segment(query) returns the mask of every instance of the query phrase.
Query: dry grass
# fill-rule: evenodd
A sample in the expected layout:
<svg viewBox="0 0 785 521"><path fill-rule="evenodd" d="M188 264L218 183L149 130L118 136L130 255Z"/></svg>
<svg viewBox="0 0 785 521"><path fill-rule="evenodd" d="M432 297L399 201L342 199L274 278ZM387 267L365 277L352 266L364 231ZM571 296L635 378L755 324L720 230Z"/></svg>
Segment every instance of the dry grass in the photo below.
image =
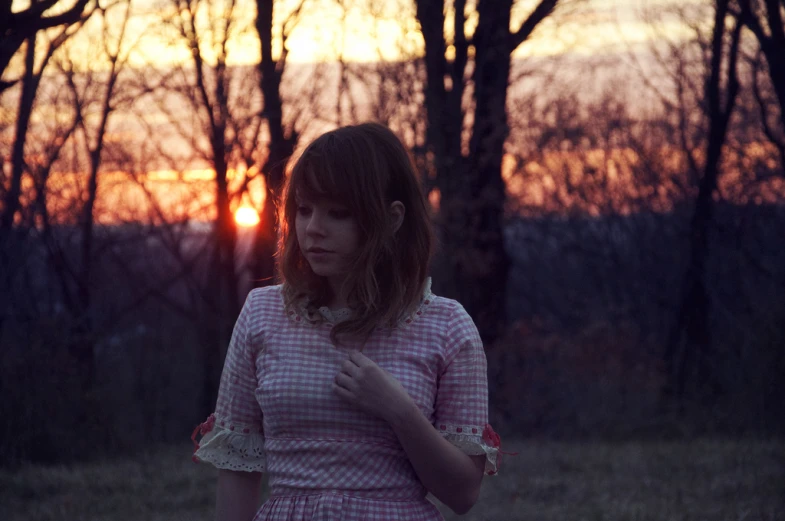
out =
<svg viewBox="0 0 785 521"><path fill-rule="evenodd" d="M521 452L517 457L506 457L501 474L485 480L480 501L463 520L607 520L642 521L785 520L785 447L782 442L739 441L635 442L621 444L534 442L506 442L505 449ZM215 472L210 466L192 464L188 446L152 450L145 458L69 467L28 466L17 471L0 471L0 518L4 521L203 521L212 521ZM460 519L444 510L447 520Z"/></svg>

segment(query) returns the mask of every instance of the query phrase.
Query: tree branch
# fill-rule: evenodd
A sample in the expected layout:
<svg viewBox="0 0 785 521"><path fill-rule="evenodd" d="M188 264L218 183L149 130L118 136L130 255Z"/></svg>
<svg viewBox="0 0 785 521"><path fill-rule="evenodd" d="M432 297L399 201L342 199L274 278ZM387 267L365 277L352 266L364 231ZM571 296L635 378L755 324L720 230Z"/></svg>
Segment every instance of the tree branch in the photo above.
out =
<svg viewBox="0 0 785 521"><path fill-rule="evenodd" d="M75 23L80 20L90 0L78 0L77 3L68 10L60 14L48 17L43 16L44 12L54 6L58 0L46 0L43 2L34 4L26 10L18 13L12 13L3 32L8 32L8 28L13 27L19 32L27 34L31 34L37 31L61 25L69 25Z"/></svg>
<svg viewBox="0 0 785 521"><path fill-rule="evenodd" d="M550 15L558 4L559 0L542 0L539 4L524 22L518 30L510 35L510 43L509 52L511 53L517 49L522 43L528 39L534 30L546 17Z"/></svg>

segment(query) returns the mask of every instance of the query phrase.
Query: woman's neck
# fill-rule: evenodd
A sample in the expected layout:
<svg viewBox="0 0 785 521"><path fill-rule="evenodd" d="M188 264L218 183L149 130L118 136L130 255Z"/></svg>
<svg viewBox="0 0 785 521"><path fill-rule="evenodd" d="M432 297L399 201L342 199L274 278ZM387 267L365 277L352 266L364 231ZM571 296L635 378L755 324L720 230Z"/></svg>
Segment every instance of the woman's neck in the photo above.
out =
<svg viewBox="0 0 785 521"><path fill-rule="evenodd" d="M345 276L341 277L328 277L328 283L331 289L332 295L328 303L328 308L335 310L348 307L347 293L344 289Z"/></svg>

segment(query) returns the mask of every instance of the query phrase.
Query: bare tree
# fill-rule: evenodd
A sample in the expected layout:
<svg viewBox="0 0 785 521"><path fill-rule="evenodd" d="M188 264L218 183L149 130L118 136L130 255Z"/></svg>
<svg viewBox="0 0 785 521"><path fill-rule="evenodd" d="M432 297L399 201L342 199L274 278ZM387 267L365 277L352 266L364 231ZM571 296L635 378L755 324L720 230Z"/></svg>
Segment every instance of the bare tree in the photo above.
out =
<svg viewBox="0 0 785 521"><path fill-rule="evenodd" d="M785 52L785 19L783 19L783 11L785 4L782 0L739 0L737 5L739 10L737 16L745 26L751 30L758 42L767 63L769 75L775 91L780 108L780 118L783 125L785 125Z"/></svg>
<svg viewBox="0 0 785 521"><path fill-rule="evenodd" d="M281 55L276 59L273 55L272 50L274 42L274 0L257 0L256 30L259 37L261 56L259 66L261 89L264 107L263 114L269 136L268 155L262 167L265 182L266 198L255 238L254 257L252 265L252 272L254 279L267 283L271 282L275 273L275 261L274 256L277 248L278 222L275 205L283 185L286 162L296 147L299 135L294 128L287 128L283 116L283 105L280 92L281 82L286 65L287 49L287 38L296 25L306 0L299 0L289 12L280 30Z"/></svg>
<svg viewBox="0 0 785 521"><path fill-rule="evenodd" d="M73 284L63 284L63 288L74 287L76 292L68 299L71 304L70 309L76 318L73 336L75 340L71 347L72 355L84 372L82 376L82 388L88 394L95 384L95 325L90 322L93 314L92 291L96 252L95 226L96 222L95 208L98 195L99 177L104 162L110 119L117 110L129 105L132 100L128 93L118 93L118 78L128 59L129 46L126 40L126 30L131 13L131 0L113 5L113 9L123 8L117 29L107 18L106 11L102 11L100 47L98 54L109 64L106 73L98 72L78 76L75 72L77 59L66 49L59 64L71 94L79 138L78 142L83 148L83 155L86 159L87 175L86 190L79 195L82 203L78 219L80 251L77 264L68 270ZM46 208L42 206L38 209L46 213Z"/></svg>
<svg viewBox="0 0 785 521"><path fill-rule="evenodd" d="M57 340L42 345L57 363L43 363L26 378L35 378L57 366L50 390L62 383L62 395L52 401L69 420L59 420L64 429L79 427L82 431L80 439L63 439L59 448L68 447L65 456L79 455L107 440L111 426L104 422L97 392L96 345L114 328L117 318L95 301L96 281L103 268L99 259L105 244L96 228L96 204L113 114L123 108L124 100L118 93L118 78L129 54L125 31L130 14L130 1L119 1L106 10L98 10L85 22L57 30L55 38L33 52L35 35L30 41L25 72L20 83L21 97L31 104L17 115L17 130L14 153L22 157L15 161L26 182L18 199L16 217L10 212L3 216L12 219L8 255L15 245L29 245L28 254L15 277L31 280L26 288L11 280L2 295L14 300L11 331L23 331L35 338L46 338L48 328L57 328ZM77 30L84 31L84 45L76 52L71 37ZM26 415L26 420L40 422L43 411ZM22 452L35 450L26 442L21 442ZM90 70L97 63L108 65L105 70ZM55 430L45 436L61 436L61 432ZM21 406L37 403L32 397ZM24 306L27 295L34 303ZM36 138L22 141L26 133Z"/></svg>
<svg viewBox="0 0 785 521"><path fill-rule="evenodd" d="M244 24L243 14L234 0L172 0L170 12L164 21L164 26L176 30L178 46L188 50L187 61L171 69L159 69L157 79L146 79L146 89L155 101L157 109L166 116L188 157L186 168L166 146L158 146L158 157L169 158L173 168L181 172L189 168L206 167L214 173L213 198L208 212L213 225L208 276L196 289L202 304L196 314L199 327L205 329L204 364L206 369L202 397L205 412L212 408L220 374L221 360L250 278L253 284L270 284L274 274L274 254L277 243L277 224L275 205L283 182L285 165L297 142L301 117L313 100L295 88L282 95L281 89L287 60L287 38L297 25L304 2L299 2L288 10L282 9L281 23L272 8L283 3L260 0L253 27ZM265 200L250 248L250 259L239 255L238 233L233 212L260 184L264 181ZM255 28L261 51L261 61L254 65L231 65L230 51L232 42L241 35L249 34ZM280 42L281 56L273 56L273 49ZM162 142L159 129L150 128Z"/></svg>
<svg viewBox="0 0 785 521"><path fill-rule="evenodd" d="M207 370L203 383L204 410L209 409L216 393L222 351L229 342L233 322L240 310L240 277L236 255L237 231L232 209L239 198L235 187L230 186L230 169L240 175L250 169L239 169L241 162L233 163L236 158L254 157L240 151L256 149L261 121L252 100L253 84L247 80L247 70L228 67L229 43L236 33L243 30L239 25L237 7L235 0L170 0L168 13L164 16L162 30L173 30L176 37L173 47L187 50L188 56L183 63L171 69L159 70L159 77L148 76L146 88L154 98L158 109L165 115L180 139L192 147L191 153L200 159L201 165L171 165L176 170L182 171L204 165L214 172L213 184L214 208L206 278L199 291L208 318L203 317L198 321L204 329L205 344L203 348L204 364ZM233 96L250 97L249 103L240 105L241 115L236 111ZM172 157L162 145L158 150L163 157ZM239 94L240 83L252 89ZM156 130L157 139L164 141ZM236 184L246 184L241 178Z"/></svg>
<svg viewBox="0 0 785 521"><path fill-rule="evenodd" d="M21 181L25 168L24 153L33 105L44 70L55 52L61 46L80 29L87 18L83 18L76 23L57 29L54 35L39 35L36 31L27 39L24 58L24 71L22 77L21 91L15 125L15 133L11 158L11 177L0 217L0 232L7 232L13 224L15 215L18 210ZM42 41L43 49L37 51L36 46L38 41ZM40 58L35 59L38 53Z"/></svg>
<svg viewBox="0 0 785 521"><path fill-rule="evenodd" d="M26 149L35 100L44 71L54 53L72 36L81 28L86 18L82 18L76 23L51 30L55 33L33 32L27 39L25 47L23 71L19 88L18 107L14 124L14 133L11 152L10 171L6 170L4 162L5 155L0 156L0 185L4 187L2 207L0 213L0 328L3 324L5 317L10 313L9 302L11 281L19 269L23 268L25 260L14 254L15 242L13 235L13 228L20 211L21 206L20 199L22 188L22 180L28 171L26 156ZM41 42L41 49L36 52L37 42Z"/></svg>
<svg viewBox="0 0 785 521"><path fill-rule="evenodd" d="M709 75L705 84L705 100L708 117L708 135L704 161L690 226L689 259L680 294L679 303L664 355L664 361L670 378L665 391L666 395L684 396L686 385L691 372L695 372L694 383L700 390L715 394L721 390L716 379L711 373L709 362L712 343L709 316L710 307L705 278L708 255L708 234L714 211L714 194L717 188L720 162L726 140L728 125L733 112L739 90L737 71L742 24L738 19L730 19L729 0L717 0L714 4L714 16L709 53Z"/></svg>
<svg viewBox="0 0 785 521"><path fill-rule="evenodd" d="M782 51L785 46L785 22L782 11L785 6L781 0L739 0L737 16L752 33L758 44L758 51L746 60L752 65L752 88L760 110L760 117L765 135L778 150L781 165L785 170L785 55ZM773 101L766 91L769 85L774 92ZM763 75L768 79L768 83L764 80Z"/></svg>
<svg viewBox="0 0 785 521"><path fill-rule="evenodd" d="M66 29L69 25L81 23L91 12L91 0L78 0L64 11L47 17L46 12L55 7L61 7L68 2L60 2L60 0L45 0L34 2L28 8L13 12L13 0L1 0L0 5L0 60L0 77L4 74L12 58L21 47L25 41L33 40L37 32L52 28L59 27ZM14 84L15 80L9 81L0 81L0 92Z"/></svg>
<svg viewBox="0 0 785 521"><path fill-rule="evenodd" d="M425 62L427 77L425 96L428 118L427 143L435 162L435 183L440 193L439 221L441 226L444 266L439 266L443 277L436 281L446 294L460 299L475 320L485 342L492 342L505 328L506 289L509 260L504 247L502 234L505 189L501 168L504 145L508 132L506 105L512 52L528 39L540 23L556 9L559 0L541 0L516 31L510 31L512 0L497 1L477 0L477 25L473 34L467 34L467 1L457 0L451 5L454 19L451 29L452 37L445 35L445 3L417 0L417 15L425 42ZM467 86L467 77L471 77L472 105L470 111L463 105L463 95ZM445 58L448 45L455 52L452 60ZM469 126L467 139L463 129L465 124Z"/></svg>

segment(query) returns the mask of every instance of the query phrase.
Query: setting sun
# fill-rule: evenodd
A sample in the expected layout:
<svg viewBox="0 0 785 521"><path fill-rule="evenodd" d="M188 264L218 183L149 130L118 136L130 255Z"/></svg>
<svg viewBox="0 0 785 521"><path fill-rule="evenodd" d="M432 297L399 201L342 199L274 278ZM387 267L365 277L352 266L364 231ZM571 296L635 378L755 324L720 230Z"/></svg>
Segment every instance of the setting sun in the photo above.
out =
<svg viewBox="0 0 785 521"><path fill-rule="evenodd" d="M260 218L258 212L254 209L248 206L242 206L236 210L235 215L235 219L236 223L240 226L247 227L251 227L256 226L260 222Z"/></svg>

